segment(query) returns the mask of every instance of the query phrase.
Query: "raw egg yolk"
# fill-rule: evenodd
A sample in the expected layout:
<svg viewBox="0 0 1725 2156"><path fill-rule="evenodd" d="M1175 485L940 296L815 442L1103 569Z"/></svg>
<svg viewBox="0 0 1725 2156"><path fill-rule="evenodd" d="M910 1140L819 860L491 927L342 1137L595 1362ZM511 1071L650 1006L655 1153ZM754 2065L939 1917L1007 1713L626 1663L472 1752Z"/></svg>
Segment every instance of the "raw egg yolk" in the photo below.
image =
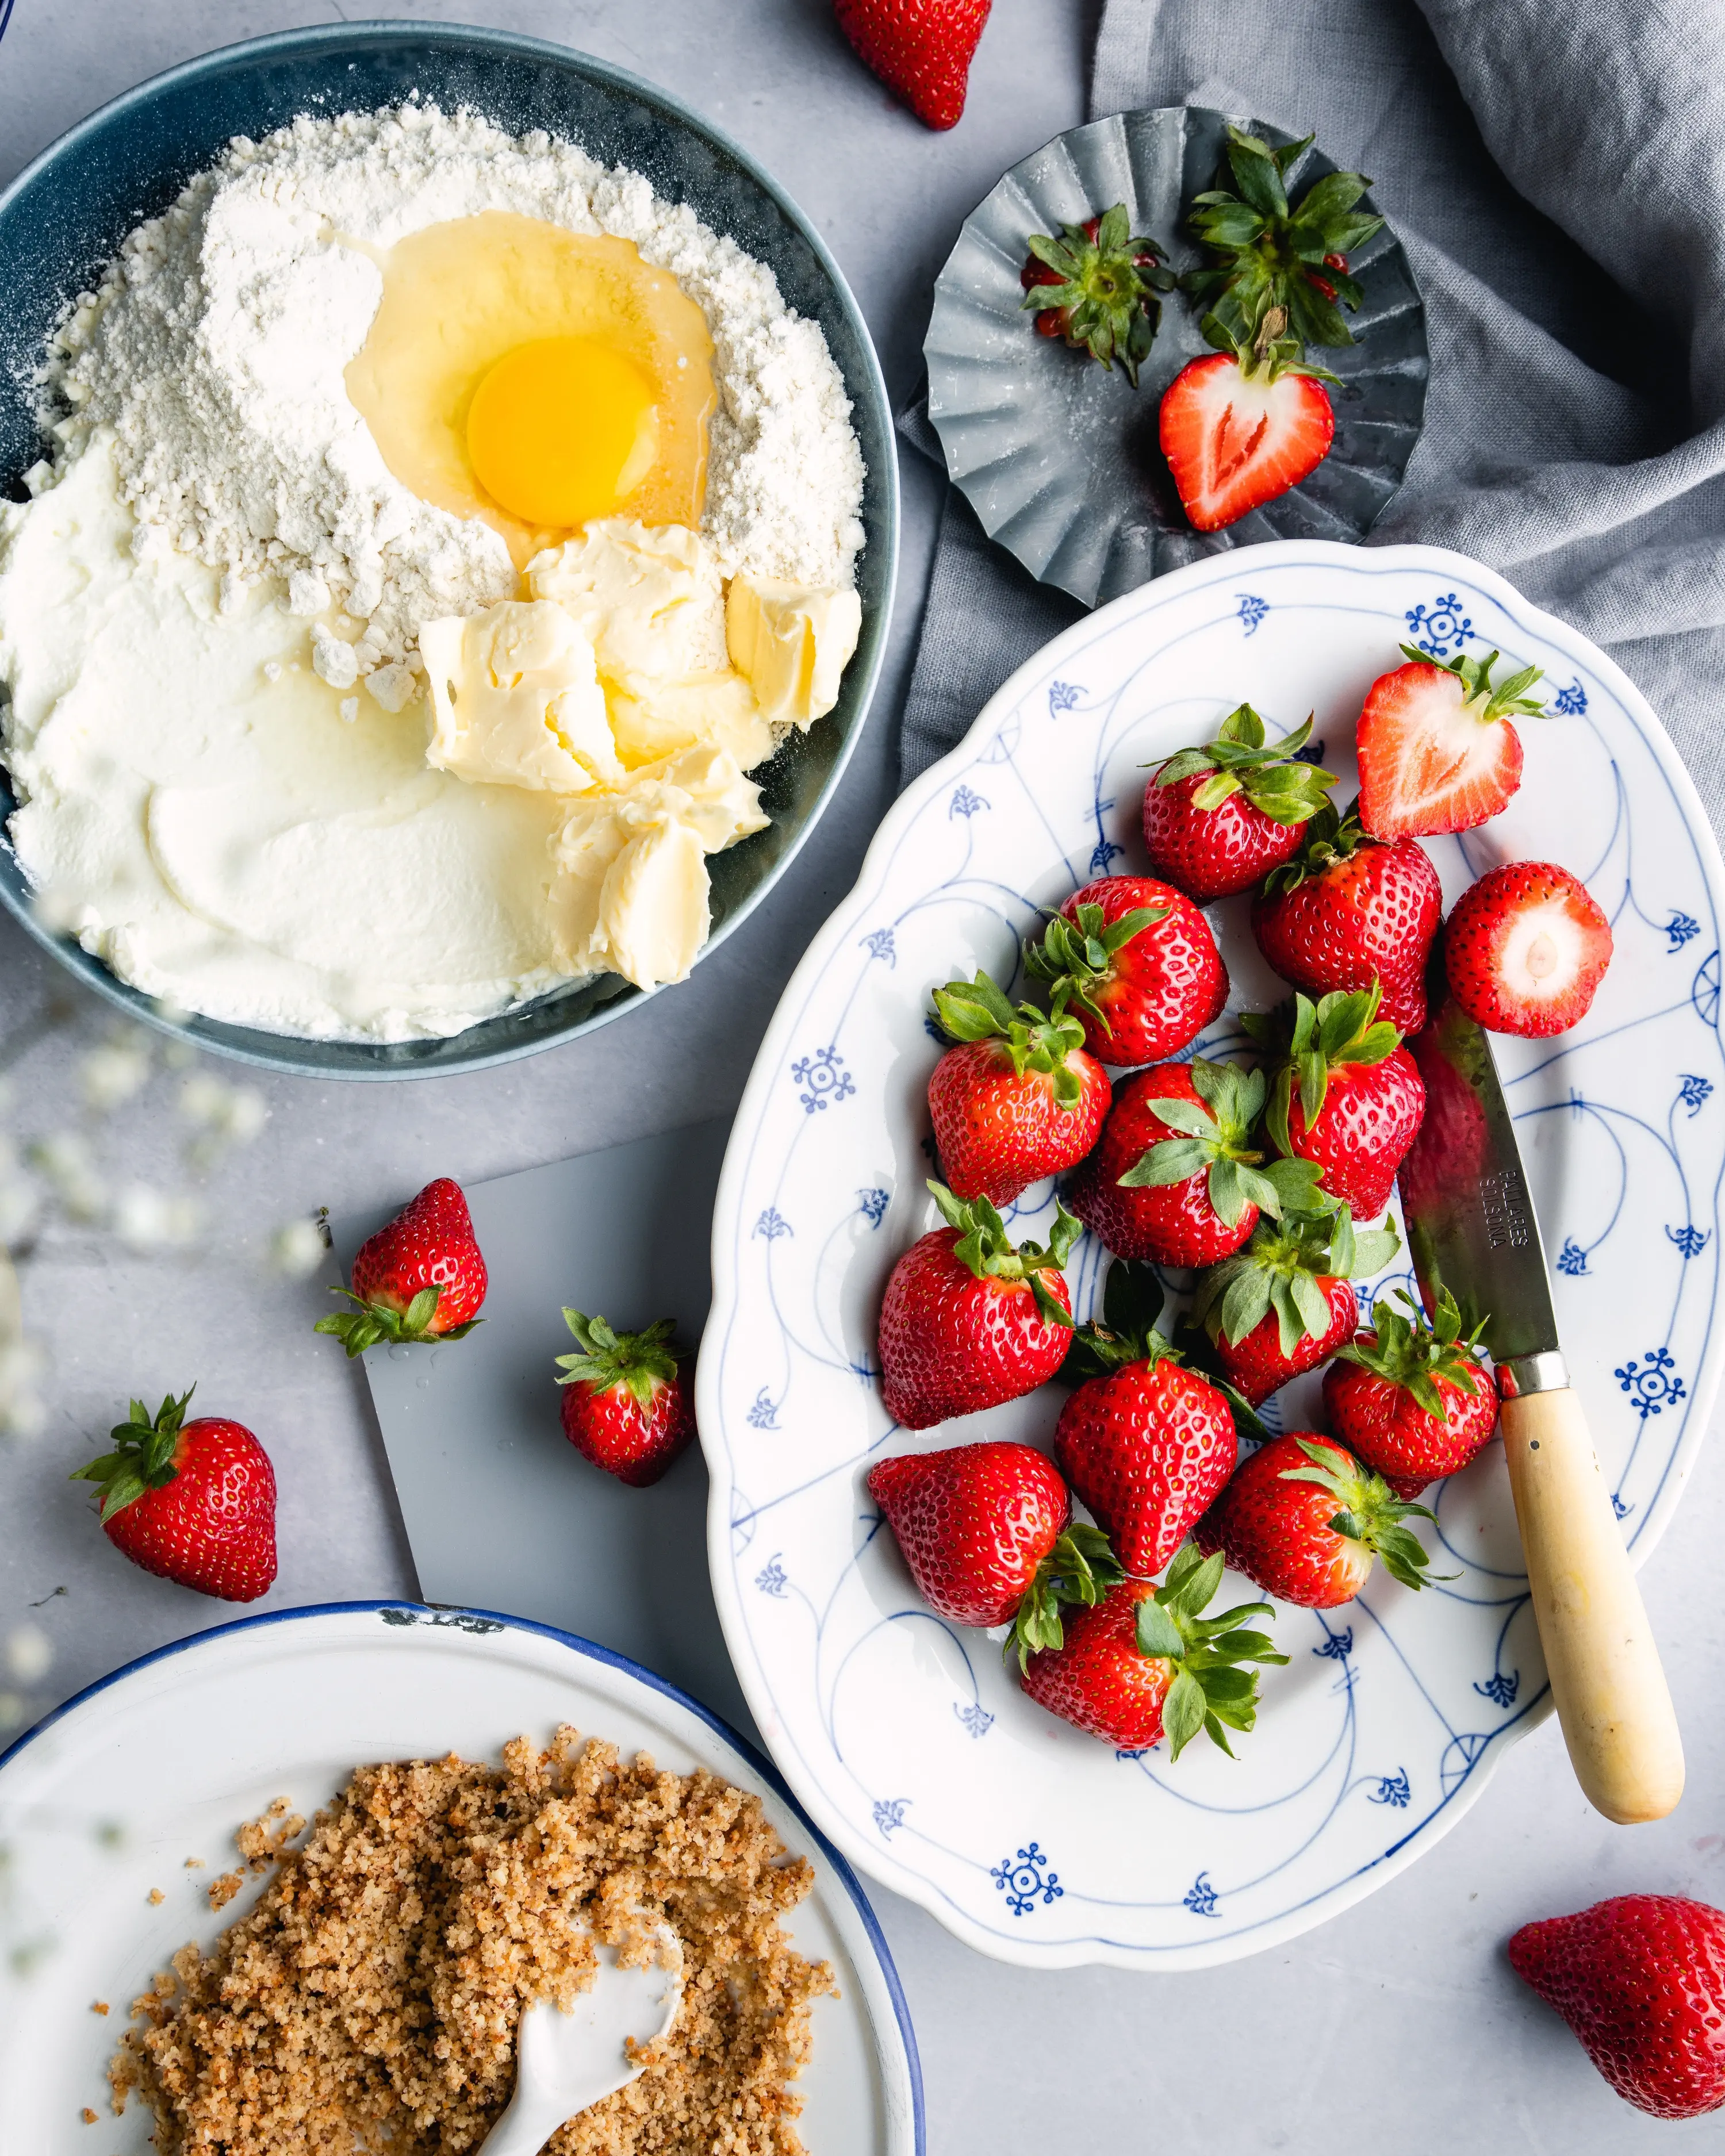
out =
<svg viewBox="0 0 1725 2156"><path fill-rule="evenodd" d="M616 347L591 337L554 336L519 345L493 364L475 390L467 415L466 443L474 474L491 498L511 516L538 528L572 527L614 514L645 477L658 455L659 427L654 385L639 367Z"/></svg>

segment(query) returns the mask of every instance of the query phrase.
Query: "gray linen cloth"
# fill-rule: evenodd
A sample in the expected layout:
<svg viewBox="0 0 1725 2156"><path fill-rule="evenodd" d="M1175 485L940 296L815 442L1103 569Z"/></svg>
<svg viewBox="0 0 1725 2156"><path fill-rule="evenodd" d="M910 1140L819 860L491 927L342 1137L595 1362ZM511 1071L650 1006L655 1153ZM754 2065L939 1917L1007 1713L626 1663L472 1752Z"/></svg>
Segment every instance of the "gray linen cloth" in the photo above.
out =
<svg viewBox="0 0 1725 2156"><path fill-rule="evenodd" d="M1649 697L1684 757L1717 828L1725 825L1725 767L1717 686L1725 667L1725 7L1712 0L1107 0L1095 54L1091 113L1186 102L1245 110L1318 139L1336 162L1364 171L1406 246L1425 299L1433 372L1425 427L1404 482L1367 543L1435 542L1477 557L1607 649ZM901 778L907 779L955 743L993 687L1081 609L1037 584L987 538L955 492L946 506L901 742ZM908 439L938 454L924 414L902 422Z"/></svg>

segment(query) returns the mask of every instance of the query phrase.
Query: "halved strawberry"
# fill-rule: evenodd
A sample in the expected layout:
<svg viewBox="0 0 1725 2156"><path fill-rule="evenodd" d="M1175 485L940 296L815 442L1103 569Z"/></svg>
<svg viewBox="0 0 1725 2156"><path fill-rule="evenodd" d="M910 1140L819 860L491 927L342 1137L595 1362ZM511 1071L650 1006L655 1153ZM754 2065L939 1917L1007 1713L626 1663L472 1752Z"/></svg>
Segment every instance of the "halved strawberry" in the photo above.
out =
<svg viewBox="0 0 1725 2156"><path fill-rule="evenodd" d="M1403 647L1409 662L1377 679L1367 694L1356 736L1360 783L1358 817L1367 832L1385 839L1455 832L1476 827L1502 809L1521 783L1524 751L1510 713L1544 716L1544 703L1526 693L1542 675L1538 668L1523 667L1496 688L1489 680L1497 651L1481 660L1459 654L1445 661L1413 644Z"/></svg>
<svg viewBox="0 0 1725 2156"><path fill-rule="evenodd" d="M1566 1032L1585 1016L1612 957L1613 937L1607 917L1579 880L1557 864L1520 861L1491 870L1461 896L1445 927L1444 959L1450 991L1464 1012L1487 1030L1536 1038Z"/></svg>
<svg viewBox="0 0 1725 2156"><path fill-rule="evenodd" d="M1297 343L1281 336L1286 318L1281 308L1271 307L1253 341L1239 341L1209 316L1203 326L1219 351L1187 363L1163 396L1159 417L1159 440L1189 521L1200 532L1223 528L1300 484L1327 455L1334 435L1334 414L1323 381L1336 378L1303 364Z"/></svg>

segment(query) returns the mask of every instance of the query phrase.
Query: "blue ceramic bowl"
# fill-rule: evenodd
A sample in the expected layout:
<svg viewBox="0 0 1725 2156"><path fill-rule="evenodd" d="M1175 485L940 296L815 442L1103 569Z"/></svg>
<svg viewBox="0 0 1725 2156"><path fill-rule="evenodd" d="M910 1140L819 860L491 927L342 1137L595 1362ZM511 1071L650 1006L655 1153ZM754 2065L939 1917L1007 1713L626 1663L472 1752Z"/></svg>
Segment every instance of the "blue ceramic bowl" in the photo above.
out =
<svg viewBox="0 0 1725 2156"><path fill-rule="evenodd" d="M131 228L167 208L192 175L215 162L235 134L259 138L301 114L370 110L417 94L448 109L467 105L514 134L539 127L575 141L603 163L626 165L772 268L788 304L819 323L846 384L868 475L862 513L867 543L859 565L863 629L835 710L806 735L794 735L758 775L771 827L712 860L712 949L748 916L808 836L837 784L864 721L884 654L895 579L899 506L890 407L874 347L855 301L819 234L783 192L737 145L669 95L614 67L547 42L485 28L380 22L291 32L237 44L188 63L133 90L72 129L0 194L0 489L21 497L21 475L40 454L27 379L67 299L90 285ZM0 902L73 973L126 1012L207 1050L277 1070L321 1077L399 1078L471 1070L531 1053L621 1015L642 993L614 975L584 982L444 1040L395 1044L306 1040L198 1018L170 1018L76 944L44 927L10 848L0 849ZM16 806L0 775L0 816Z"/></svg>

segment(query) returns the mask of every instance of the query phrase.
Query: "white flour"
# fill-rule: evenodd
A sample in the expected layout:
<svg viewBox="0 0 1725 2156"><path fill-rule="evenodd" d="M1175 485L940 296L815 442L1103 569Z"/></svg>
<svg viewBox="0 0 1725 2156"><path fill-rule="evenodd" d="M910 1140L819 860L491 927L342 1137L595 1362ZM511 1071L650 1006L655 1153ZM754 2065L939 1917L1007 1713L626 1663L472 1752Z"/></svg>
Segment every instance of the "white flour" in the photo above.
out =
<svg viewBox="0 0 1725 2156"><path fill-rule="evenodd" d="M703 528L728 576L740 569L820 586L849 582L863 536L858 516L865 473L842 383L819 327L788 309L770 270L624 168L606 171L574 146L539 132L513 139L475 116L409 104L395 111L299 121L259 144L237 141L222 165L195 178L168 213L133 232L97 294L80 297L61 328L43 378L65 459L99 424L113 428L121 490L138 519L140 550L166 542L223 572L224 608L263 576L285 579L290 609L311 617L334 603L354 619L344 635L322 629L314 663L334 687L407 661L424 620L474 610L514 591L516 578L502 540L486 526L424 503L393 477L344 388L343 369L364 341L382 286L378 268L331 234L385 246L438 221L501 209L631 240L704 309L713 340L719 406L712 419ZM387 670L376 685L394 709L407 679Z"/></svg>

